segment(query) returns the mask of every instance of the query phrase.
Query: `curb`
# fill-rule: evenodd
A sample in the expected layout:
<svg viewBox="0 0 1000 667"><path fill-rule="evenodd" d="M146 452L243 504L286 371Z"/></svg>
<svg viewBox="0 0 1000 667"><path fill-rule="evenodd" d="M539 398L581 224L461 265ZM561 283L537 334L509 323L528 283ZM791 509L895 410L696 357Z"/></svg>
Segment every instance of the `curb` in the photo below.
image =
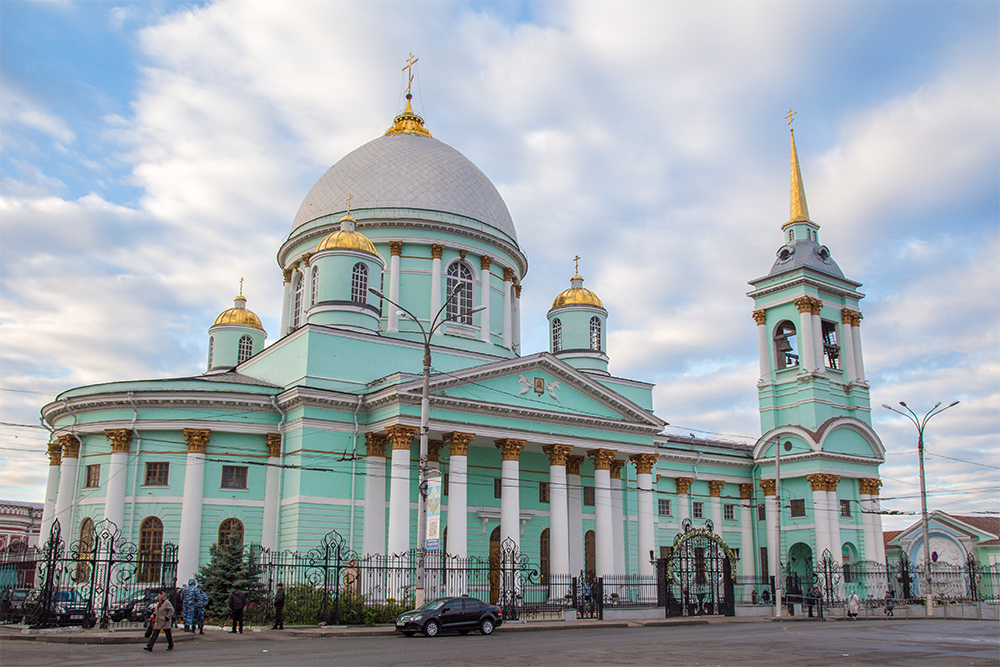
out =
<svg viewBox="0 0 1000 667"><path fill-rule="evenodd" d="M146 644L147 638L142 634L123 633L107 634L90 634L83 632L68 634L16 634L4 632L0 634L0 640L7 641L19 641L45 643L93 645L138 644ZM195 637L186 632L173 635L174 643L194 641ZM165 643L165 638L161 635L157 643Z"/></svg>

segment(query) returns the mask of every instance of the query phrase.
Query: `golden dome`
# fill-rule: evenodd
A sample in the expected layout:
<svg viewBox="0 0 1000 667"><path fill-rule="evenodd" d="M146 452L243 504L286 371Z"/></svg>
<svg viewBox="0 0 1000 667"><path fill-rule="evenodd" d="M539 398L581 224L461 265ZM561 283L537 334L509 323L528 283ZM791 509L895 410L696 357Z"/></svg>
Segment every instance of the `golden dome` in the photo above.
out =
<svg viewBox="0 0 1000 667"><path fill-rule="evenodd" d="M341 219L342 228L330 234L323 239L317 248L317 252L330 249L346 249L362 251L377 255L375 247L371 241L362 234L353 229L355 220L348 215Z"/></svg>
<svg viewBox="0 0 1000 667"><path fill-rule="evenodd" d="M432 137L432 135L424 126L424 120L413 112L410 100L412 96L408 92L406 96L407 101L405 111L396 117L393 122L393 126L384 133L384 136L391 136L401 134L411 134Z"/></svg>
<svg viewBox="0 0 1000 667"><path fill-rule="evenodd" d="M570 305L581 305L594 306L604 309L603 304L598 296L593 292L583 287L583 278L578 275L574 275L571 279L571 288L565 290L556 297L552 304L552 308Z"/></svg>
<svg viewBox="0 0 1000 667"><path fill-rule="evenodd" d="M251 311L245 308L246 300L241 294L234 299L234 307L224 311L218 316L213 325L233 324L250 326L263 329L262 324L258 316Z"/></svg>

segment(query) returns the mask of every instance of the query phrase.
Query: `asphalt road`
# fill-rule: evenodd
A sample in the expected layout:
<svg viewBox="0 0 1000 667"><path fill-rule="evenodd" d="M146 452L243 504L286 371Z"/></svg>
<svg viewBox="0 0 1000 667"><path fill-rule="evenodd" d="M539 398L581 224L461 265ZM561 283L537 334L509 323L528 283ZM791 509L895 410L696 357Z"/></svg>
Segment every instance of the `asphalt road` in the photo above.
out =
<svg viewBox="0 0 1000 667"><path fill-rule="evenodd" d="M687 626L504 633L499 631L492 636L443 636L431 639L422 637L304 638L247 634L239 637L216 631L167 653L161 639L152 655L141 651L141 644L90 646L11 641L0 642L0 662L3 666L144 665L279 666L388 665L573 665L737 665L741 667L797 665L907 665L1000 665L1000 623L933 620L900 622L736 623Z"/></svg>

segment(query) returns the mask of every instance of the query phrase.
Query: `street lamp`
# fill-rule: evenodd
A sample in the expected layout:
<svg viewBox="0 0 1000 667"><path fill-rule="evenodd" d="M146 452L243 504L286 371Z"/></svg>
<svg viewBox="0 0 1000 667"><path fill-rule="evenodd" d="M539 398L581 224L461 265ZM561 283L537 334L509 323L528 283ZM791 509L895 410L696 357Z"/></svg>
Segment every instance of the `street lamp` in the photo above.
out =
<svg viewBox="0 0 1000 667"><path fill-rule="evenodd" d="M960 402L958 400L942 408L940 401L921 419L902 400L898 404L905 409L905 413L886 404L881 406L910 420L918 430L918 449L922 523L923 545L925 565L927 569L926 574L926 612L928 617L933 617L933 597L931 581L931 562L929 544L928 516L927 511L924 462L924 432L926 425L931 418L956 405Z"/></svg>
<svg viewBox="0 0 1000 667"><path fill-rule="evenodd" d="M485 305L451 315L439 320L441 315L456 296L461 292L465 285L460 282L455 287L445 302L434 316L427 330L417 317L404 307L385 296L378 290L369 287L369 292L400 309L400 314L413 321L419 328L424 340L420 440L419 471L418 524L417 547L418 554L415 593L415 606L420 607L424 602L425 559L426 545L428 450L429 410L429 379L431 363L431 338L441 325L475 313L485 309Z"/></svg>

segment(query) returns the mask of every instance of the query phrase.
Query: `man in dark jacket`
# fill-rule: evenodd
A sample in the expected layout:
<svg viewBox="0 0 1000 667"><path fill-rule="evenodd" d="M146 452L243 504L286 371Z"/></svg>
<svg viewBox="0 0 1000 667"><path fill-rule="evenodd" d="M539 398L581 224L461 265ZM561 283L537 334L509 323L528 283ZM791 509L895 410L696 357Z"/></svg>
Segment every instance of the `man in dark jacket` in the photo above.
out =
<svg viewBox="0 0 1000 667"><path fill-rule="evenodd" d="M246 593L241 590L238 587L231 592L228 598L228 602L231 612L233 626L231 632L236 634L238 625L239 629L239 633L243 634L243 615L246 604Z"/></svg>
<svg viewBox="0 0 1000 667"><path fill-rule="evenodd" d="M272 629L283 629L283 609L285 602L285 592L282 583L278 583L277 586L274 599L275 615L274 625L273 625Z"/></svg>

